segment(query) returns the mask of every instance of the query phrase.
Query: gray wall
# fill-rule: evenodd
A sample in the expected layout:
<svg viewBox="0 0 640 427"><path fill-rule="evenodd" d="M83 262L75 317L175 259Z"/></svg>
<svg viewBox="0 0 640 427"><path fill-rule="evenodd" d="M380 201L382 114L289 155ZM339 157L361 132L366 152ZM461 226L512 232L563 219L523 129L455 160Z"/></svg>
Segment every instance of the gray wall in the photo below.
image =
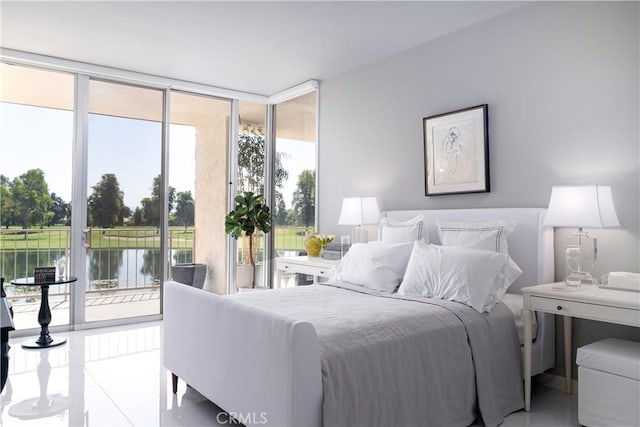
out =
<svg viewBox="0 0 640 427"><path fill-rule="evenodd" d="M350 228L336 225L343 195L377 195L381 209L427 209L493 207L547 207L552 186L582 183L611 185L622 228L614 230L592 230L591 234L599 238L601 259L594 269L596 277L608 271L640 271L639 61L639 3L616 3L536 2L396 55L385 60L321 82L320 99L319 201L319 231L338 235L350 232ZM424 196L424 179L422 117L485 103L489 104L490 165L491 193L430 197ZM576 320L574 333L577 346L607 336L624 336L640 340L637 330ZM557 250L556 275L559 280L565 274L562 259ZM567 230L557 230L555 247L561 249Z"/></svg>

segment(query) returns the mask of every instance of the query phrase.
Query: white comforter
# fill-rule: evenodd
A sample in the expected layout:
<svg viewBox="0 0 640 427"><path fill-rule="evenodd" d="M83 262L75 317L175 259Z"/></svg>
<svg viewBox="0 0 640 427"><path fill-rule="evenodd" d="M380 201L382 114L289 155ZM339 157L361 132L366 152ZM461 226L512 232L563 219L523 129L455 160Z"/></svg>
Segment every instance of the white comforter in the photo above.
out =
<svg viewBox="0 0 640 427"><path fill-rule="evenodd" d="M301 287L232 295L228 298L312 323L316 330L320 347L324 396L323 405L323 423L328 426L409 425L469 425L475 420L478 406L485 425L498 425L507 414L523 407L520 354L512 313L503 305L497 305L491 313L480 314L471 308L454 302L393 296L346 285L314 285Z"/></svg>

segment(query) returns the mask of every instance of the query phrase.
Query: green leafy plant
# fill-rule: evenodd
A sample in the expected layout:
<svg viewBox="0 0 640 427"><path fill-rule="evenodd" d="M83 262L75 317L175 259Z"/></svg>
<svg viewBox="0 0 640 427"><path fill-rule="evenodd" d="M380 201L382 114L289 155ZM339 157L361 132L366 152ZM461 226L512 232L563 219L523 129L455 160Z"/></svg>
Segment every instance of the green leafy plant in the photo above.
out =
<svg viewBox="0 0 640 427"><path fill-rule="evenodd" d="M329 243L333 241L335 237L332 235L317 235L316 237L318 240L320 244L322 249L325 249Z"/></svg>
<svg viewBox="0 0 640 427"><path fill-rule="evenodd" d="M252 267L252 274L251 287L255 288L256 265L253 250L253 241L252 236L257 231L267 233L271 231L272 227L272 217L269 207L264 203L262 195L256 195L252 192L243 192L235 197L235 206L233 210L226 215L225 222L225 232L237 240L242 236L247 236L249 240L249 256Z"/></svg>

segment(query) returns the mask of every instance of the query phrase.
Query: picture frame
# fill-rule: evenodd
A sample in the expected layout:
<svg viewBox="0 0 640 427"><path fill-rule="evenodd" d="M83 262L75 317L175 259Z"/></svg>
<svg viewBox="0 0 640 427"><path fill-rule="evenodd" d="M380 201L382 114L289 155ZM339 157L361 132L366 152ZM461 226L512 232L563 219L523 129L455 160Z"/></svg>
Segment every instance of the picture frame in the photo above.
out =
<svg viewBox="0 0 640 427"><path fill-rule="evenodd" d="M477 106L435 115L423 118L425 182L425 195L430 196L475 193L490 192L488 116L488 104L482 104Z"/></svg>

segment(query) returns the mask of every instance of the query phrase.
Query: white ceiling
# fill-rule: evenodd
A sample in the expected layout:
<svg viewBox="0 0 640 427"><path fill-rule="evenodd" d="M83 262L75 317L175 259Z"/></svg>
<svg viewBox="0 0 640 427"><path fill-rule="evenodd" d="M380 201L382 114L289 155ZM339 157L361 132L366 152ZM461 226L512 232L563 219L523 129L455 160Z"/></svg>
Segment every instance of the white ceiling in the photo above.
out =
<svg viewBox="0 0 640 427"><path fill-rule="evenodd" d="M0 3L1 47L167 77L263 95L270 95L310 79L324 79L370 63L520 6L522 2L430 2L426 1L396 2L391 1L369 2L247 2L179 1L148 2L44 1L4 1Z"/></svg>

